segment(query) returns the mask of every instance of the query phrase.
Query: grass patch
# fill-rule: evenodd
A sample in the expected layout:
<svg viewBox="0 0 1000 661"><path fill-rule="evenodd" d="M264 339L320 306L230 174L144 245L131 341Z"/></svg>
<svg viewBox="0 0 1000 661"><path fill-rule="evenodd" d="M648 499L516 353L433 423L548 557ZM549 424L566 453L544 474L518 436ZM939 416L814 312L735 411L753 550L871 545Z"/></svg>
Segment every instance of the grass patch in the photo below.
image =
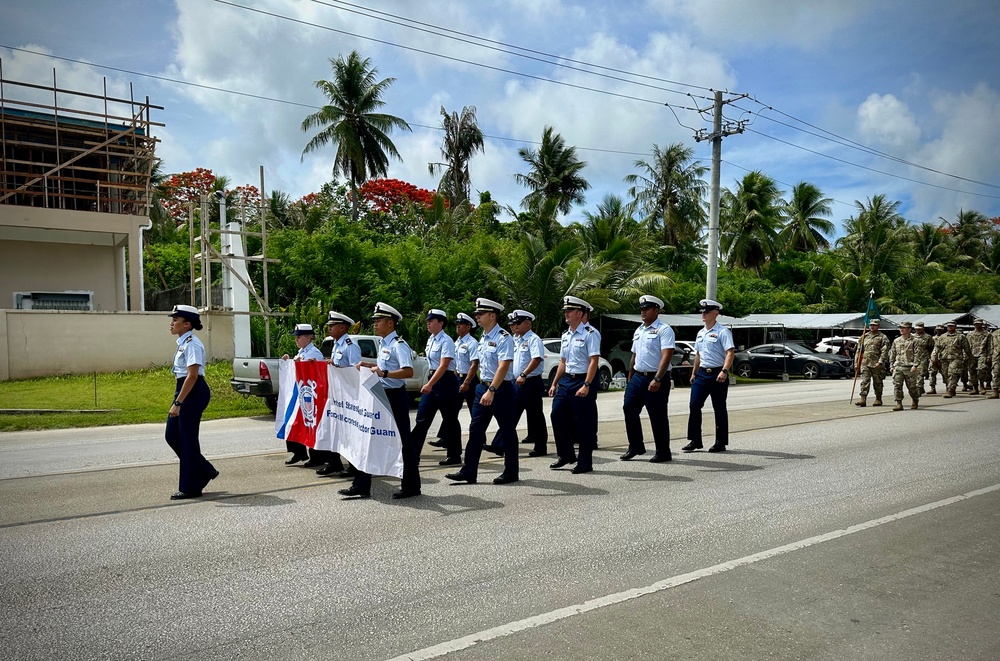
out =
<svg viewBox="0 0 1000 661"><path fill-rule="evenodd" d="M149 369L101 374L94 375L67 375L0 382L0 409L116 409L107 413L68 413L0 415L0 431L36 430L146 423L165 422L174 392L174 378L168 366ZM232 363L219 361L206 366L206 379L213 395L203 418L207 420L270 414L262 399L255 397L245 398L232 390L229 381L232 376Z"/></svg>

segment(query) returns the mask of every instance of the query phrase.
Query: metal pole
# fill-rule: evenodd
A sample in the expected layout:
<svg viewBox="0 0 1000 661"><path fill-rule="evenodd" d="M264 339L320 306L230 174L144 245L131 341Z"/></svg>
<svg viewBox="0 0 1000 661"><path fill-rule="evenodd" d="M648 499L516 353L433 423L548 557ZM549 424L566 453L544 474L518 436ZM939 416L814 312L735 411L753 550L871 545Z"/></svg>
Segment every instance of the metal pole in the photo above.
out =
<svg viewBox="0 0 1000 661"><path fill-rule="evenodd" d="M720 180L722 133L722 91L716 91L714 99L714 113L712 143L712 166L710 196L710 213L708 235L707 275L706 280L706 298L715 300L717 296L717 281L719 246L719 230Z"/></svg>
<svg viewBox="0 0 1000 661"><path fill-rule="evenodd" d="M262 164L259 166L260 180L260 195L261 199L260 212L261 235L262 241L261 253L262 261L262 281L264 306L265 334L265 357L271 357L271 348L270 342L271 338L268 278L267 245L267 236L264 189L264 168Z"/></svg>

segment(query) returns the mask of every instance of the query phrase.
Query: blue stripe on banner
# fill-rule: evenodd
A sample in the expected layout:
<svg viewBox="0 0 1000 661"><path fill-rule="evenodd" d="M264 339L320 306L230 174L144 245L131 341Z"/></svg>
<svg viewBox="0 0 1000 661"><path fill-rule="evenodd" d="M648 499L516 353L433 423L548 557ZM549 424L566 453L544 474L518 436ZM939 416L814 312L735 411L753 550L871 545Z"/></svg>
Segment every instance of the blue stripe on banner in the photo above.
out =
<svg viewBox="0 0 1000 661"><path fill-rule="evenodd" d="M298 403L298 382L294 381L295 385L292 391L292 395L289 400L285 410L283 422L277 434L277 438L284 440L285 438L286 430L292 418L294 417Z"/></svg>

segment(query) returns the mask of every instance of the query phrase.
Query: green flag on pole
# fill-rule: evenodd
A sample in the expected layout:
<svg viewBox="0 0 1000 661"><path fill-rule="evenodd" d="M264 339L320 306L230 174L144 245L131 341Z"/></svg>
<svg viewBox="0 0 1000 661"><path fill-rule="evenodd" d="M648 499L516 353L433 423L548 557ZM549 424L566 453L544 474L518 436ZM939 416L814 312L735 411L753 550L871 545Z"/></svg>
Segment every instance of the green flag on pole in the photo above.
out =
<svg viewBox="0 0 1000 661"><path fill-rule="evenodd" d="M878 307L875 301L874 294L875 296L874 288L870 292L870 298L868 304L867 310L864 317L864 327L867 328L871 321L875 319L880 319L881 315Z"/></svg>

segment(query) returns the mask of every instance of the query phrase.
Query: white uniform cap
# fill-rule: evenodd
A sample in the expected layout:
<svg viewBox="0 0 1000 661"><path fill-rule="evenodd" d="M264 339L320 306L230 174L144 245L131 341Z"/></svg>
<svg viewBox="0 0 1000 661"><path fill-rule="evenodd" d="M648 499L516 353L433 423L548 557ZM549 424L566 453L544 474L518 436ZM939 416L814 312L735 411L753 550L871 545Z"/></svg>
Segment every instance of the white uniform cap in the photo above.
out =
<svg viewBox="0 0 1000 661"><path fill-rule="evenodd" d="M586 311L593 311L593 306L583 299L575 296L565 296L563 299L563 310L569 310L576 309Z"/></svg>
<svg viewBox="0 0 1000 661"><path fill-rule="evenodd" d="M333 311L329 311L328 316L327 324L343 323L349 326L353 326L356 322L349 317L341 313Z"/></svg>
<svg viewBox="0 0 1000 661"><path fill-rule="evenodd" d="M474 319L469 315L465 313L459 312L456 317L456 323L463 322L469 324L474 329L477 325Z"/></svg>
<svg viewBox="0 0 1000 661"><path fill-rule="evenodd" d="M307 335L314 335L315 332L311 324L303 323L301 324L297 324L292 334L296 336Z"/></svg>
<svg viewBox="0 0 1000 661"><path fill-rule="evenodd" d="M372 318L392 318L397 322L402 319L401 313L395 308L383 302L377 302L375 309L372 314Z"/></svg>
<svg viewBox="0 0 1000 661"><path fill-rule="evenodd" d="M535 321L535 315L525 310L521 309L516 309L507 317L512 323L516 323L521 320Z"/></svg>
<svg viewBox="0 0 1000 661"><path fill-rule="evenodd" d="M722 305L718 302L714 300L710 299L702 299L699 303L698 312L705 312L715 310L722 311Z"/></svg>
<svg viewBox="0 0 1000 661"><path fill-rule="evenodd" d="M499 313L504 311L504 306L498 302L485 298L476 298L476 313L485 312L490 312Z"/></svg>
<svg viewBox="0 0 1000 661"><path fill-rule="evenodd" d="M639 297L640 308L655 306L662 309L664 305L663 301L659 298L651 295L644 295Z"/></svg>
<svg viewBox="0 0 1000 661"><path fill-rule="evenodd" d="M430 309L426 317L426 320L434 319L438 319L443 322L447 322L447 315L445 311L440 309Z"/></svg>
<svg viewBox="0 0 1000 661"><path fill-rule="evenodd" d="M200 315L198 310L196 307L188 305L175 305L172 311L167 315L173 317L180 317L190 322L195 330L201 330L203 326L200 321Z"/></svg>

